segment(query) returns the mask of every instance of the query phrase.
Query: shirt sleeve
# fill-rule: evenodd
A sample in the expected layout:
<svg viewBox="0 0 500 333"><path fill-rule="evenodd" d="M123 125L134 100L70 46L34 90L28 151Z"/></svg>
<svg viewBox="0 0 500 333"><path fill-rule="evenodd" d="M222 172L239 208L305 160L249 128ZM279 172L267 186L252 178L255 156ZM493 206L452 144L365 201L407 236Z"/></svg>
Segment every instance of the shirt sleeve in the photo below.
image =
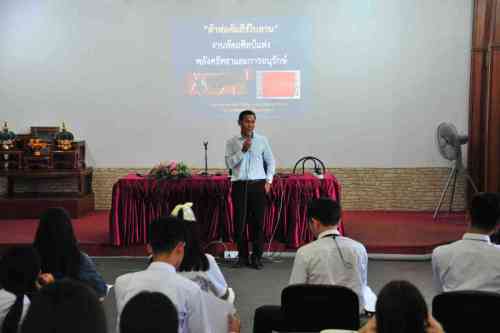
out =
<svg viewBox="0 0 500 333"><path fill-rule="evenodd" d="M232 139L231 139L226 142L225 159L226 164L227 168L232 169L236 167L242 162L244 154L241 150L241 148L237 148L234 140Z"/></svg>
<svg viewBox="0 0 500 333"><path fill-rule="evenodd" d="M117 314L116 315L116 332L119 332L119 329L121 313L126 303L126 294L125 290L127 282L126 281L124 276L121 276L116 279L114 286L114 293L116 305Z"/></svg>
<svg viewBox="0 0 500 333"><path fill-rule="evenodd" d="M307 263L305 259L301 253L299 248L295 257L291 275L289 283L290 285L294 284L307 283Z"/></svg>
<svg viewBox="0 0 500 333"><path fill-rule="evenodd" d="M435 250L434 250L432 254L432 262L433 280L433 284L435 291L439 293L443 292L443 287L439 272L439 268L438 261Z"/></svg>
<svg viewBox="0 0 500 333"><path fill-rule="evenodd" d="M366 249L364 246L361 246L361 254L360 252L361 259L360 257L361 267L360 271L361 275L361 278L363 286L366 286L367 284L367 275L368 257Z"/></svg>
<svg viewBox="0 0 500 333"><path fill-rule="evenodd" d="M207 258L209 262L209 270L207 271L207 275L211 282L214 286L215 287L217 292L216 294L218 297L222 297L226 293L228 285L217 263L214 258L214 257L209 254L206 254Z"/></svg>
<svg viewBox="0 0 500 333"><path fill-rule="evenodd" d="M274 157L269 143L267 139L265 137L264 144L263 158L265 162L267 167L266 172L266 181L271 184L275 173L275 166L276 168Z"/></svg>
<svg viewBox="0 0 500 333"><path fill-rule="evenodd" d="M106 296L107 292L107 286L100 274L97 271L95 265L90 257L84 253L82 253L81 256L80 272L79 277L82 282L86 283L96 291L98 297L102 297Z"/></svg>

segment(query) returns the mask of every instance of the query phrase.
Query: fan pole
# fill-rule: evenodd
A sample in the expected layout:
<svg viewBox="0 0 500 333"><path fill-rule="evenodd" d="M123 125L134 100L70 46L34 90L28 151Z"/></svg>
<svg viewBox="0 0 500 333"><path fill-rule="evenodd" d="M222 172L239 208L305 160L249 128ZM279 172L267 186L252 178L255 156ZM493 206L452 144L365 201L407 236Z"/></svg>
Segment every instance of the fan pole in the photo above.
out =
<svg viewBox="0 0 500 333"><path fill-rule="evenodd" d="M454 197L456 189L457 176L459 172L458 173L458 168L455 168L456 170L453 175L453 181L452 185L450 201L449 206L449 212L450 214L452 210L453 200L454 202Z"/></svg>
<svg viewBox="0 0 500 333"><path fill-rule="evenodd" d="M457 171L458 172L457 168L456 163L455 163L448 176L447 181L443 190L441 194L441 196L437 206L434 212L433 219L434 220L436 219L440 209L444 200L444 198L448 189L452 178L457 176L456 175ZM450 203L450 209L452 204L453 203Z"/></svg>

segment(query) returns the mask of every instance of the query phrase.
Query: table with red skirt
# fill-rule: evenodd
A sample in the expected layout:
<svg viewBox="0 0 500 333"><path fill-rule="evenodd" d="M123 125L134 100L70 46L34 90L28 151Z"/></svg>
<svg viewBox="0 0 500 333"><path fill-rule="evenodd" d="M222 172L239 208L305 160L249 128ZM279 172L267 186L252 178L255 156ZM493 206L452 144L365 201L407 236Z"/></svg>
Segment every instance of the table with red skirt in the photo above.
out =
<svg viewBox="0 0 500 333"><path fill-rule="evenodd" d="M158 180L133 174L120 179L114 184L112 194L112 205L109 218L110 241L113 246L124 246L136 244L146 244L148 240L148 227L150 222L159 217L168 216L173 208L178 204L186 202L193 202L193 210L201 227L202 241L206 243L217 241L232 242L234 238L234 230L231 193L231 182L228 176L194 176L187 178L171 180ZM275 175L270 192L267 196L267 206L264 223L264 231L266 242L272 240L284 243L286 247L294 249L314 239L308 226L307 215L307 204L311 199L326 196L340 201L341 186L333 174L327 174L321 179L310 174L298 175ZM339 232L343 233L342 225Z"/></svg>

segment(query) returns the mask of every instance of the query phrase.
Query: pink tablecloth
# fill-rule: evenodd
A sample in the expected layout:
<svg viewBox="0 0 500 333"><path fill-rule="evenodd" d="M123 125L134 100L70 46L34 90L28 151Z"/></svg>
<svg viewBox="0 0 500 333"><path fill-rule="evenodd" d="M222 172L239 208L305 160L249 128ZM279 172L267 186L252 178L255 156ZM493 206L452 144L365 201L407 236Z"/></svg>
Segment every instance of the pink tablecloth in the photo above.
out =
<svg viewBox="0 0 500 333"><path fill-rule="evenodd" d="M232 221L231 182L227 176L199 176L178 180L159 181L131 174L121 179L113 185L112 204L109 220L110 228L110 243L116 246L122 246L147 243L147 231L149 223L156 218L166 215L179 203L190 201L194 203L193 209L202 228L202 234L206 243L214 240L233 241L234 227ZM328 196L340 200L341 186L333 175L329 174L322 180L310 175L298 175L278 176L274 179L271 193L268 197L268 205L265 216L264 229L267 242L276 229L274 240L281 241L291 248L296 248L312 240L313 236L307 226L306 210L309 200L322 196Z"/></svg>

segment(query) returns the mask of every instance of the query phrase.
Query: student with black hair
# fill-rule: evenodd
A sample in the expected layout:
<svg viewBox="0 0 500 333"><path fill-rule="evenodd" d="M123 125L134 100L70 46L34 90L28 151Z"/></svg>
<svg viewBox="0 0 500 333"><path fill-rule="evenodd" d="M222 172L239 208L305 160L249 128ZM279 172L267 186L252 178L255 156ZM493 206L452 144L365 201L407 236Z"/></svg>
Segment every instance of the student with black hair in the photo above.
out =
<svg viewBox="0 0 500 333"><path fill-rule="evenodd" d="M376 297L367 284L367 265L368 259L366 250L362 244L349 238L341 236L337 228L341 215L341 209L339 204L330 198L318 198L308 203L307 214L311 231L318 239L300 248L296 253L289 284L312 284L337 285L349 288L357 294L359 301L360 313L364 315L364 310L374 312ZM281 306L266 306L255 309L253 332L258 333L271 332L271 327L280 327L285 331L291 328L285 318Z"/></svg>
<svg viewBox="0 0 500 333"><path fill-rule="evenodd" d="M107 292L107 285L97 271L95 266L90 257L79 249L69 214L64 208L49 208L41 215L34 241L34 246L40 254L43 277L51 280L55 279L70 278L81 281L94 289L100 298L104 297Z"/></svg>
<svg viewBox="0 0 500 333"><path fill-rule="evenodd" d="M37 289L37 279L40 273L40 259L35 249L30 246L25 246L21 247L14 247L7 250L0 261L0 301L0 333L17 333L21 322L25 316L30 305L30 297Z"/></svg>
<svg viewBox="0 0 500 333"><path fill-rule="evenodd" d="M158 292L143 291L131 298L124 307L120 319L120 333L170 333L178 332L179 323L178 314L174 304L165 294Z"/></svg>
<svg viewBox="0 0 500 333"><path fill-rule="evenodd" d="M300 284L298 283L339 285L352 289L359 297L360 313L364 309L370 312L374 310L376 296L368 286L367 281L368 258L366 248L360 243L347 237L341 236L337 229L341 216L341 208L339 203L329 198L319 198L311 201L308 205L307 213L310 229L317 240L303 246L296 253L289 284Z"/></svg>
<svg viewBox="0 0 500 333"><path fill-rule="evenodd" d="M206 305L200 287L193 282L176 273L184 257L185 239L185 231L182 221L174 217L158 218L150 223L148 251L153 254L153 260L146 270L122 275L117 278L114 287L118 316L119 318L128 301L134 296L143 291L150 291L159 292L170 298L177 308L179 320L179 332L201 333L210 332L210 328Z"/></svg>
<svg viewBox="0 0 500 333"><path fill-rule="evenodd" d="M179 268L178 272L182 275L198 284L202 290L210 293L224 300L234 303L235 295L233 290L228 285L218 265L213 256L204 252L201 245L200 232L200 227L198 222L192 209L192 203L178 204L172 211L170 215L184 221L186 233L186 242L184 252L184 256Z"/></svg>
<svg viewBox="0 0 500 333"><path fill-rule="evenodd" d="M107 325L104 310L94 290L93 290L86 285L78 281L67 279L62 279L43 287L33 299L30 307L21 328L21 333L90 333L107 333Z"/></svg>
<svg viewBox="0 0 500 333"><path fill-rule="evenodd" d="M494 233L500 220L500 195L496 193L479 193L473 197L470 207L470 225L467 232L463 236L461 240L435 248L432 254L433 280L436 291L441 292L461 290L476 290L496 292L500 293L500 248L490 241L490 235Z"/></svg>
<svg viewBox="0 0 500 333"><path fill-rule="evenodd" d="M406 281L392 281L383 287L379 294L376 306L376 313L374 318L370 319L366 325L358 333L444 333L440 324L433 318L429 312L425 301L419 290L412 284Z"/></svg>
<svg viewBox="0 0 500 333"><path fill-rule="evenodd" d="M266 205L266 194L270 191L275 171L275 161L267 138L254 132L256 120L256 113L250 110L243 110L238 117L238 123L241 132L226 142L225 159L227 168L231 170L231 178L232 186L231 193L234 211L235 237L238 249L238 261L235 268L251 265L255 270L263 267L261 260L263 252L264 236L263 223ZM249 258L248 240L246 230L249 225L253 249L251 257Z"/></svg>

